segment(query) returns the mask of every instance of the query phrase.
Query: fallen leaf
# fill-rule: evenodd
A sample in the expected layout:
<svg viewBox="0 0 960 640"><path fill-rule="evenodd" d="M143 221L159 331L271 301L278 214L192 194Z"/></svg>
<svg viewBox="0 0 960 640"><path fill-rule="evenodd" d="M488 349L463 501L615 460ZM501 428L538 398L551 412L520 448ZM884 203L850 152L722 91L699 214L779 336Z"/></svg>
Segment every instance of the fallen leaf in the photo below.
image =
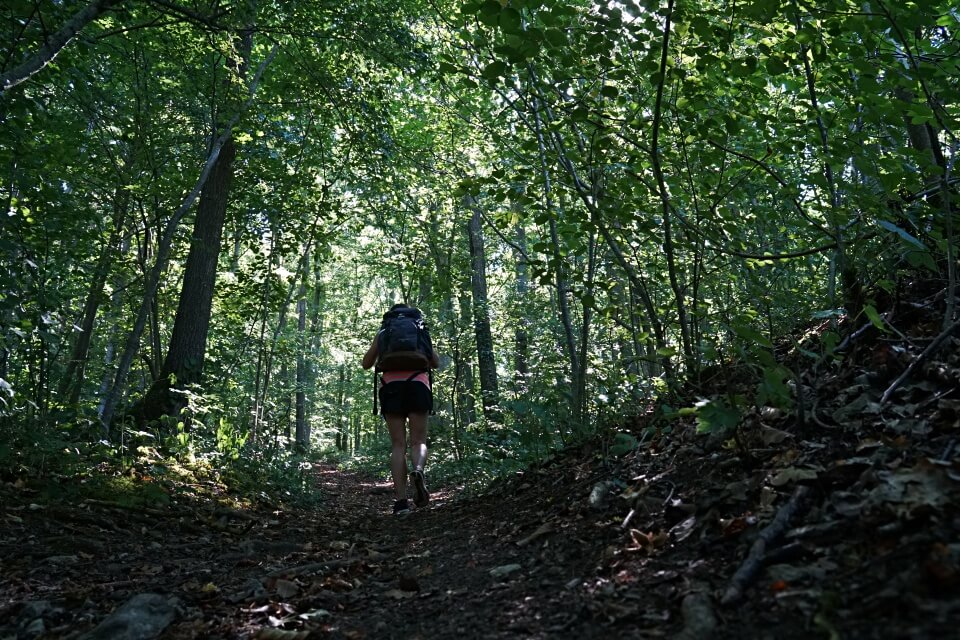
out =
<svg viewBox="0 0 960 640"><path fill-rule="evenodd" d="M386 597L398 600L408 599L412 598L416 596L416 592L405 591L398 589L391 589L384 593Z"/></svg>
<svg viewBox="0 0 960 640"><path fill-rule="evenodd" d="M669 530L669 534L675 542L683 541L693 533L697 520L696 516L690 516L690 517L675 525Z"/></svg>
<svg viewBox="0 0 960 640"><path fill-rule="evenodd" d="M292 597L298 593L300 589L296 583L288 580L280 579L276 581L275 588L276 594L282 598L288 598Z"/></svg>
<svg viewBox="0 0 960 640"><path fill-rule="evenodd" d="M768 446L781 443L787 438L792 436L791 434L785 431L766 426L762 426L760 437L763 443Z"/></svg>
<svg viewBox="0 0 960 640"><path fill-rule="evenodd" d="M818 478L818 472L811 469L796 467L790 467L780 471L769 480L770 484L777 487L782 486L796 482L807 480L812 480Z"/></svg>
<svg viewBox="0 0 960 640"><path fill-rule="evenodd" d="M317 620L326 618L334 615L329 611L325 609L317 609L299 615L298 618L305 620Z"/></svg>

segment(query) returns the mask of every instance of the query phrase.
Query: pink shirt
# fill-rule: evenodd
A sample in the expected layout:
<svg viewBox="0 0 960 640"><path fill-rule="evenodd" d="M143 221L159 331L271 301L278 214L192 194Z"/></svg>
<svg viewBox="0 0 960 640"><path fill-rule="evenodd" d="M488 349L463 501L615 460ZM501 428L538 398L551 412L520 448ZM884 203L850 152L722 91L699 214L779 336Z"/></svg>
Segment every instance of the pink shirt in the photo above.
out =
<svg viewBox="0 0 960 640"><path fill-rule="evenodd" d="M385 371L381 373L383 384L399 381L405 381L410 380L415 371ZM411 379L417 381L418 381L430 388L429 376L427 372L421 372Z"/></svg>

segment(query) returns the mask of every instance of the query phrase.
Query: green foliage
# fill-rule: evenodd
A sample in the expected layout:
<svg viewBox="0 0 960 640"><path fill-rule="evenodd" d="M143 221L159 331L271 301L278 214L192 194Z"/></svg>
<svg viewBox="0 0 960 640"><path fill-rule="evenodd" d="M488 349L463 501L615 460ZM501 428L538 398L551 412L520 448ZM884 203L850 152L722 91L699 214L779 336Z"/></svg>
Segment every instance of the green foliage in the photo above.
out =
<svg viewBox="0 0 960 640"><path fill-rule="evenodd" d="M830 327L802 346L808 357L836 357L847 300L836 274L849 270L865 286L876 284L859 306L874 325L886 331L876 298L915 271L941 279L956 239L937 192L957 129L956 11L945 0L853 10L837 0L804 6L765 0L676 6L665 35L665 7L646 2L308 2L256 4L256 15L224 14L220 28L172 16L154 4L129 4L90 25L48 67L0 98L0 230L0 419L22 439L30 424L43 427L2 454L7 469L97 464L98 456L133 465L147 446L184 464L223 469L237 486L299 492L305 480L291 448L299 392L312 445L385 473L385 428L370 412L371 378L357 367L384 309L400 299L423 307L445 365L436 375L438 414L432 420L431 448L441 476L489 479L636 414L710 368L739 363L743 376L695 411L701 429L729 431L753 403L789 409L793 401L783 339L820 320ZM155 425L115 427L102 451L96 413L134 326L165 223L195 185L216 129L237 113L237 153L200 385L181 391L183 411ZM121 396L135 399L160 375L190 244L187 220L177 234ZM71 11L67 4L11 3L1 51L10 62L25 59ZM489 421L478 406L476 311L490 315L503 418ZM465 197L482 212L488 287L487 299L473 300ZM239 73L235 33L254 23L251 65ZM86 331L90 347L72 363L74 347ZM923 132L936 138L939 155L919 142ZM633 446L626 433L613 439L616 451ZM97 307L86 330L84 309Z"/></svg>
<svg viewBox="0 0 960 640"><path fill-rule="evenodd" d="M744 402L743 397L719 398L711 400L701 400L695 405L696 411L697 431L701 433L714 433L727 434L736 429L742 418L741 406Z"/></svg>

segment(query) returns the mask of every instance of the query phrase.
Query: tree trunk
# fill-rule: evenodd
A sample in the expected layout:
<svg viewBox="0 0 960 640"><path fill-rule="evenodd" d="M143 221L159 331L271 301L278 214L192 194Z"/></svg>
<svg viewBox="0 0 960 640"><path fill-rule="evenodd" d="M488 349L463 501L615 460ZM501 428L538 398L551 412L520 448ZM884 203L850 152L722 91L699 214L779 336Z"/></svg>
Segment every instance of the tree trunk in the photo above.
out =
<svg viewBox="0 0 960 640"><path fill-rule="evenodd" d="M473 313L477 347L478 365L480 378L481 400L485 417L490 421L499 423L503 420L499 405L499 395L494 348L490 324L487 294L485 249L482 232L480 210L474 199L468 195L467 203L472 213L468 226L468 232L472 271Z"/></svg>
<svg viewBox="0 0 960 640"><path fill-rule="evenodd" d="M80 332L73 347L71 355L59 389L59 396L65 396L69 393L68 405L76 405L80 398L94 325L108 275L114 260L118 253L129 202L129 192L121 185L114 193L114 216L111 234L97 262L85 304L80 327Z"/></svg>
<svg viewBox="0 0 960 640"><path fill-rule="evenodd" d="M541 175L543 182L543 200L544 208L549 217L549 228L557 291L557 307L565 339L563 343L570 368L570 380L578 380L580 365L578 359L567 293L569 288L560 247L556 221L556 212L554 207L551 176L547 164L543 125L540 109L541 101L539 97L534 100L534 127L537 141ZM571 408L575 413L578 402L575 396L575 385L571 392Z"/></svg>
<svg viewBox="0 0 960 640"><path fill-rule="evenodd" d="M310 434L306 410L306 396L305 392L308 378L306 352L307 354L307 284L309 269L309 254L305 254L304 274L301 281L297 306L298 312L298 345L296 367L295 399L296 411L296 422L295 441L298 449L305 450L309 448Z"/></svg>
<svg viewBox="0 0 960 640"><path fill-rule="evenodd" d="M522 394L527 389L529 374L529 333L530 319L526 311L529 293L529 270L525 253L526 249L526 234L522 223L516 226L516 236L517 248L514 253L516 268L516 305L519 309L516 327L514 333L514 358L515 382L518 394Z"/></svg>
<svg viewBox="0 0 960 640"><path fill-rule="evenodd" d="M170 252L172 241L181 220L190 209L205 185L215 165L218 161L223 147L229 139L232 143L232 131L240 116L251 104L263 71L276 55L279 49L279 45L275 45L260 66L248 89L248 100L229 122L220 136L214 142L196 184L178 209L166 224L158 245L156 258L153 266L145 278L144 294L134 326L126 342L113 383L104 403L101 420L105 427L109 429L116 406L120 399L127 376L134 360L147 319L149 309L159 286L160 278L166 267Z"/></svg>
<svg viewBox="0 0 960 640"><path fill-rule="evenodd" d="M340 364L338 370L337 400L336 415L337 422L336 439L336 446L339 452L346 452L348 445L348 417L345 405L345 394L346 372L344 364Z"/></svg>
<svg viewBox="0 0 960 640"><path fill-rule="evenodd" d="M166 357L158 378L142 400L143 417L148 421L164 415L177 415L185 405L179 395L170 393L171 385L179 388L201 382L224 225L233 177L233 166L237 153L232 133L232 124L225 124L215 115L213 124L214 134L226 133L219 157L212 168L208 179L201 192L174 325ZM245 78L251 55L256 7L255 2L247 2L248 25L235 39L238 56L227 59L227 67L241 79ZM216 115L225 110L241 112L243 108L230 102L230 82L224 83L223 90L227 96L222 105L214 105Z"/></svg>
<svg viewBox="0 0 960 640"><path fill-rule="evenodd" d="M237 153L233 138L229 136L222 147L221 152L201 193L176 316L168 351L158 378L151 387L142 402L142 416L147 422L163 415L177 415L184 405L178 396L170 393L171 387L182 388L187 385L200 383L208 334L223 227L233 175L233 162Z"/></svg>
<svg viewBox="0 0 960 640"><path fill-rule="evenodd" d="M474 372L469 353L464 344L464 335L462 331L457 336L453 355L455 362L455 386L457 397L457 403L460 428L464 431L477 421L476 404L474 394ZM460 295L460 327L469 327L473 320L472 300L468 294Z"/></svg>

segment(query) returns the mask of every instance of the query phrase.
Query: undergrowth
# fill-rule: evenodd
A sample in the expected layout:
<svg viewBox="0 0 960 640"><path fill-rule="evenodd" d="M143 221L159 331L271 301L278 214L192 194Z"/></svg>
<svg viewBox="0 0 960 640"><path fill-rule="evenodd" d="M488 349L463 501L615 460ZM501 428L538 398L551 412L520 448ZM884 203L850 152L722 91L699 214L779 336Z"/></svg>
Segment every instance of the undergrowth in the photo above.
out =
<svg viewBox="0 0 960 640"><path fill-rule="evenodd" d="M37 500L77 503L84 500L103 500L123 505L161 508L174 501L215 500L241 506L259 502L270 504L311 505L319 499L309 470L315 458L292 451L281 443L256 452L241 440L234 440L225 448L222 432L205 437L200 429L185 435L183 430L164 437L161 431L123 431L116 442L97 438L97 434L77 423L27 425L8 420L5 428L0 431L0 481L18 489L34 493Z"/></svg>

